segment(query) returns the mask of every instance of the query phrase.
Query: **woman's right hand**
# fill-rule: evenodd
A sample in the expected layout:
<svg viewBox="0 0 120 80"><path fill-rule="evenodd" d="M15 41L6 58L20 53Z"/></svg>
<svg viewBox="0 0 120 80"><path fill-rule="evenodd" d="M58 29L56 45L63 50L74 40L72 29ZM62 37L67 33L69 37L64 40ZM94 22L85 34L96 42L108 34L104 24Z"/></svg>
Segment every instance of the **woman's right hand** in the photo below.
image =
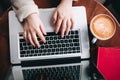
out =
<svg viewBox="0 0 120 80"><path fill-rule="evenodd" d="M37 35L41 40L41 41L45 43L46 41L44 35L46 35L46 31L44 30L44 26L39 17L37 13L33 13L31 14L25 19L24 26L24 38L28 43L29 41L31 45L32 44L34 46L40 47L40 45L37 39Z"/></svg>

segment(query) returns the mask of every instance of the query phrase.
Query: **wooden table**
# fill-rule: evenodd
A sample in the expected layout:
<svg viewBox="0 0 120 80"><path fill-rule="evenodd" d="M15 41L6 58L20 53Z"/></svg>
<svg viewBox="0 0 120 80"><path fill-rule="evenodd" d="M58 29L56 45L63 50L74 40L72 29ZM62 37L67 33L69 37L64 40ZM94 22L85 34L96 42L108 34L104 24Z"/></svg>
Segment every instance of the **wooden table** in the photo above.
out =
<svg viewBox="0 0 120 80"><path fill-rule="evenodd" d="M85 6L86 8L87 14L87 18L88 26L90 22L93 17L98 14L106 14L112 17L114 20L117 26L117 30L115 34L110 40L104 41L97 41L97 45L100 46L107 46L105 47L115 46L120 47L120 25L116 19L110 12L108 9L107 9L101 4L95 0L79 0L73 3L74 6ZM6 10L3 15L0 16L0 80L4 80L3 79L5 76L7 71L10 64L9 53L9 37L8 22L8 11L10 10ZM59 4L59 0L35 0L36 4L38 4L38 6L43 8L54 7L58 5ZM94 49L92 46L91 51L96 50L96 53L91 55L94 57L96 57L95 54L97 53L96 46Z"/></svg>
<svg viewBox="0 0 120 80"><path fill-rule="evenodd" d="M114 20L117 26L116 25L117 29L117 30L115 34L111 39L104 41L97 41L97 44L100 46L107 46L105 47L109 46L107 47L114 46L119 46L120 48L120 25L116 19L108 9L107 9L101 4L95 0L80 0L74 4L77 5L82 5L86 6L87 14L87 20L88 24L89 24L91 20L95 15L100 14L106 14L112 17Z"/></svg>

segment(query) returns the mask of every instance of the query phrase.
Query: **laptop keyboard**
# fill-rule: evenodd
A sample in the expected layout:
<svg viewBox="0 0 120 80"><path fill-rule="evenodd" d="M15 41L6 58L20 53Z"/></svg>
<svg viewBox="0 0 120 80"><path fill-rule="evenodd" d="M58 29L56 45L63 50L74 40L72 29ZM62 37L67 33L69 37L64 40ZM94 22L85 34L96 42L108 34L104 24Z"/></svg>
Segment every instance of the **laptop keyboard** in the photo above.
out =
<svg viewBox="0 0 120 80"><path fill-rule="evenodd" d="M62 38L60 34L61 33L56 34L53 32L48 32L46 36L45 35L46 41L46 43L43 43L38 37L38 40L41 46L40 48L34 47L25 41L22 35L20 35L20 57L25 57L40 56L53 55L64 54L79 53L81 52L80 45L80 40L79 42L80 35L78 30L73 30L69 32L69 35L66 35Z"/></svg>
<svg viewBox="0 0 120 80"><path fill-rule="evenodd" d="M23 70L24 80L42 80L40 78L42 78L44 80L80 80L80 65L73 65L71 66L58 67L54 67L50 68L51 67L47 68L43 68L31 69L25 69ZM39 78L40 79L35 79L38 78L39 75Z"/></svg>

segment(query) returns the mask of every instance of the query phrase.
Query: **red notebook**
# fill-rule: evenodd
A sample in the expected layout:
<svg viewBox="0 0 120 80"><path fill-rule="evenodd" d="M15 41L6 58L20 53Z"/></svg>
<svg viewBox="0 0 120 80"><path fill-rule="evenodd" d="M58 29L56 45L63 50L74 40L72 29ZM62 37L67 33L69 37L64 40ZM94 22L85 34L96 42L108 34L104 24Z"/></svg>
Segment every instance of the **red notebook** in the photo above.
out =
<svg viewBox="0 0 120 80"><path fill-rule="evenodd" d="M106 80L120 80L120 48L116 48L114 47L110 48L100 47L98 49L98 55L97 66L100 71L103 75Z"/></svg>

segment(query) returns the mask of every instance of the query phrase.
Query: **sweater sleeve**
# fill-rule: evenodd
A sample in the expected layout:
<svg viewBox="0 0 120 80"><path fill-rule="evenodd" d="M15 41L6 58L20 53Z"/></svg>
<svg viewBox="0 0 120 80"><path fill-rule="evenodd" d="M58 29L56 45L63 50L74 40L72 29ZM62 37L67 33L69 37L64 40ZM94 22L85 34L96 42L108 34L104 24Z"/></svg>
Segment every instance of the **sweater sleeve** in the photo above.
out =
<svg viewBox="0 0 120 80"><path fill-rule="evenodd" d="M21 22L29 15L33 13L38 13L39 15L38 7L34 2L33 0L11 0L12 6L13 9L16 14L17 17L20 22ZM76 1L78 0L74 0L72 1Z"/></svg>
<svg viewBox="0 0 120 80"><path fill-rule="evenodd" d="M29 15L33 13L38 13L39 15L38 7L34 2L33 0L11 0L12 5L13 9L16 14L17 17L20 22L21 22Z"/></svg>

